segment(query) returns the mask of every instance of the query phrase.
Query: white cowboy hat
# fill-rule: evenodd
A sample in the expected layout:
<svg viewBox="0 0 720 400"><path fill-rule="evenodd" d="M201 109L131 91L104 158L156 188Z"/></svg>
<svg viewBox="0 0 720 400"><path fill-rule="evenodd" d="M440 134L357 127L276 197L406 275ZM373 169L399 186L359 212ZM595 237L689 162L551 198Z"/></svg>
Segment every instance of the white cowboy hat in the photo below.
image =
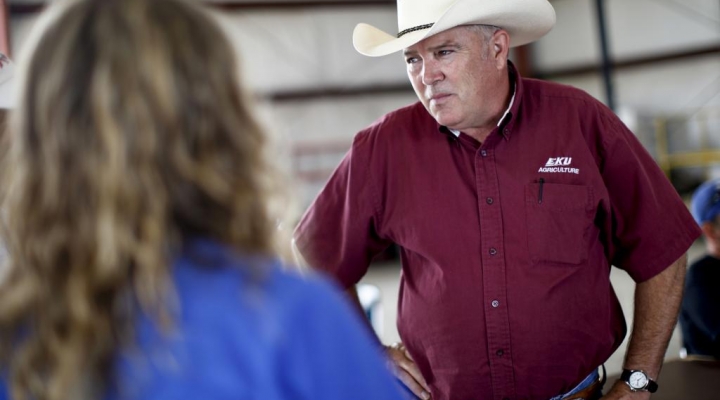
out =
<svg viewBox="0 0 720 400"><path fill-rule="evenodd" d="M0 109L9 109L15 107L15 87L14 71L15 67L12 61L4 54L0 53Z"/></svg>
<svg viewBox="0 0 720 400"><path fill-rule="evenodd" d="M356 50L363 55L374 57L386 55L411 46L430 36L458 26L479 24L496 26L509 32L511 45L515 47L535 41L550 31L555 23L555 11L547 0L397 0L399 33L395 35L389 34L373 26L362 23L357 25L353 34L353 43Z"/></svg>

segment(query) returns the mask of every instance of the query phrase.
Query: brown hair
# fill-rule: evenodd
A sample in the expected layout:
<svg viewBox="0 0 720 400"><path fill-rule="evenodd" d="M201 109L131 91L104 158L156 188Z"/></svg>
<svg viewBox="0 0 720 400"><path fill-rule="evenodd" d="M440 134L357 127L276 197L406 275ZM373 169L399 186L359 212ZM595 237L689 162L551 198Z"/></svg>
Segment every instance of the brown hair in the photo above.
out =
<svg viewBox="0 0 720 400"><path fill-rule="evenodd" d="M12 398L44 400L90 398L89 386L107 382L108 364L132 327L132 312L126 305L129 297L157 320L162 318L170 291L168 258L188 237L203 236L218 240L243 253L273 255L273 224L268 211L278 173L265 160L266 139L238 87L238 69L232 47L210 16L182 0L76 0L54 5L23 67L22 96L9 130L2 165L4 236L10 259L0 291L0 355L8 369Z"/></svg>

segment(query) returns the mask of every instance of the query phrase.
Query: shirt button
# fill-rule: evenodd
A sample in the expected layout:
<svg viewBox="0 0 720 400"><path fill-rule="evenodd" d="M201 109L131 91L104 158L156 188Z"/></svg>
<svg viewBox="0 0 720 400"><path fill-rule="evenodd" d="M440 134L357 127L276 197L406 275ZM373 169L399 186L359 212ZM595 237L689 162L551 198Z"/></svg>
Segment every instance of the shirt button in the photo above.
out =
<svg viewBox="0 0 720 400"><path fill-rule="evenodd" d="M497 356L501 357L505 354L504 353L503 349L499 349L498 351L497 349L497 353L496 351Z"/></svg>
<svg viewBox="0 0 720 400"><path fill-rule="evenodd" d="M487 151L485 150L481 150L481 155L484 157L488 156L487 155Z"/></svg>
<svg viewBox="0 0 720 400"><path fill-rule="evenodd" d="M509 134L509 129L505 128L504 130L504 134L506 135Z"/></svg>
<svg viewBox="0 0 720 400"><path fill-rule="evenodd" d="M497 308L499 305L499 301L495 300L494 299L491 303L492 307Z"/></svg>
<svg viewBox="0 0 720 400"><path fill-rule="evenodd" d="M495 255L497 254L497 250L494 248L490 248L489 250L489 254L491 255Z"/></svg>
<svg viewBox="0 0 720 400"><path fill-rule="evenodd" d="M493 198L489 197L486 200L487 204L492 205L494 201Z"/></svg>

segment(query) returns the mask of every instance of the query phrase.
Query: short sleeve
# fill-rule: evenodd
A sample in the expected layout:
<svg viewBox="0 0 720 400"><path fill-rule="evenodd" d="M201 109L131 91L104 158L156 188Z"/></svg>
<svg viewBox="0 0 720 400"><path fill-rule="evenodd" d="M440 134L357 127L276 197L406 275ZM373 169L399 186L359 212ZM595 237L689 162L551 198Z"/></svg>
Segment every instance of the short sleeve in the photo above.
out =
<svg viewBox="0 0 720 400"><path fill-rule="evenodd" d="M602 176L610 198L612 225L610 252L612 264L627 271L636 282L641 282L651 278L662 271L683 255L700 234L699 230L683 201L659 167L630 130L612 113L612 112L603 109L601 112L604 125L603 140L603 162L601 168Z"/></svg>
<svg viewBox="0 0 720 400"><path fill-rule="evenodd" d="M329 274L338 280L343 287L350 287L359 281L366 272L372 258L392 244L391 240L379 236L378 230L381 208L376 183L371 175L370 161L373 156L373 143L367 130L357 135L352 147L334 172L324 188L306 212L297 227L294 236L299 251L311 267Z"/></svg>

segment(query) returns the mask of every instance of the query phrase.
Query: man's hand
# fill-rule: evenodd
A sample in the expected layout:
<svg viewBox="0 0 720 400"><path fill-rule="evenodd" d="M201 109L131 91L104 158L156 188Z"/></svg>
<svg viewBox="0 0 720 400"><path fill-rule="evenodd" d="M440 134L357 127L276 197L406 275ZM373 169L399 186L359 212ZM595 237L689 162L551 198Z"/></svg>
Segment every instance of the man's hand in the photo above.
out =
<svg viewBox="0 0 720 400"><path fill-rule="evenodd" d="M610 391L606 395L601 398L601 400L645 400L650 399L651 393L644 391L632 392L626 383L622 381L616 381Z"/></svg>
<svg viewBox="0 0 720 400"><path fill-rule="evenodd" d="M419 398L426 400L431 399L430 390L428 386L414 361L405 347L402 343L397 343L390 346L386 346L386 352L388 359L391 364L391 368L396 377Z"/></svg>

